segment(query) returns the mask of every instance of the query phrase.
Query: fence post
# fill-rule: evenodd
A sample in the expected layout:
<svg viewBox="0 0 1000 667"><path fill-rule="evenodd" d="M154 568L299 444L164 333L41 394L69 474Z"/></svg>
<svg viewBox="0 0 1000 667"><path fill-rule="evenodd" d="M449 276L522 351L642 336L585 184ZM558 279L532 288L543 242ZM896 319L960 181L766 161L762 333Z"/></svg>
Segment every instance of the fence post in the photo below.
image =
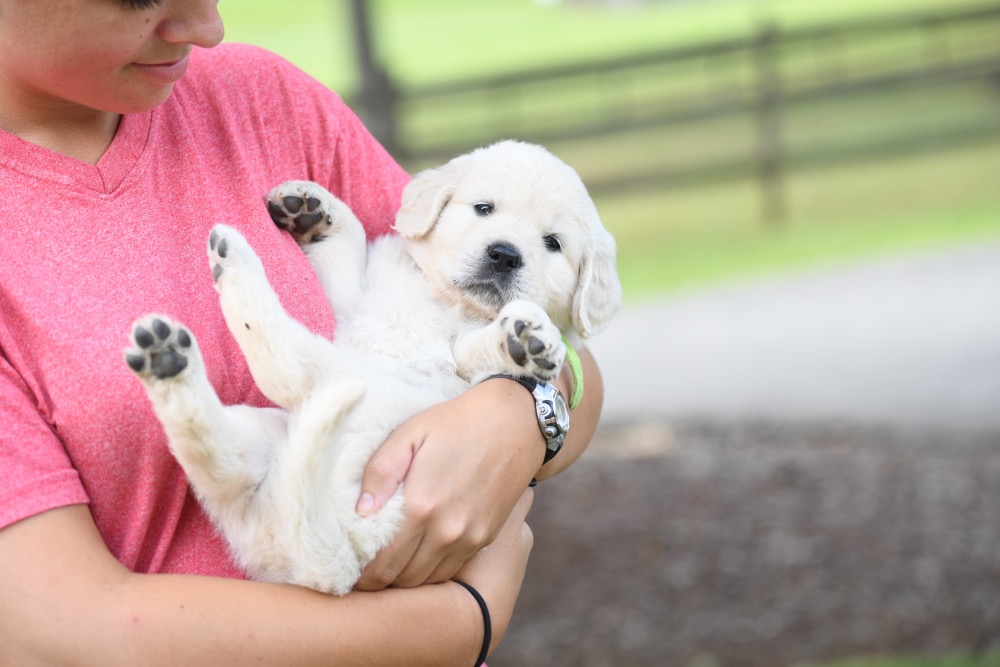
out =
<svg viewBox="0 0 1000 667"><path fill-rule="evenodd" d="M772 22L760 23L753 53L756 72L757 89L755 110L757 134L757 173L761 190L762 218L767 224L777 225L783 223L786 215L785 196L783 178L782 105L782 93L779 63L779 54L777 50L778 30Z"/></svg>
<svg viewBox="0 0 1000 667"><path fill-rule="evenodd" d="M355 38L354 42L359 74L358 111L368 129L392 155L400 159L400 147L398 143L396 109L399 95L386 71L376 59L367 0L351 0L351 15Z"/></svg>

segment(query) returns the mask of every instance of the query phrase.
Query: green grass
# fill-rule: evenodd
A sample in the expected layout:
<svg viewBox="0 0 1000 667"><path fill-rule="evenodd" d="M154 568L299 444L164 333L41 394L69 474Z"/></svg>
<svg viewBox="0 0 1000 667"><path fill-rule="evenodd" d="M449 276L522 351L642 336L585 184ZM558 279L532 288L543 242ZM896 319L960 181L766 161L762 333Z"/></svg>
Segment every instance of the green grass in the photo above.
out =
<svg viewBox="0 0 1000 667"><path fill-rule="evenodd" d="M701 283L733 280L805 267L986 240L1000 240L1000 193L996 193L995 174L1000 173L1000 143L867 163L797 171L786 180L790 216L780 227L762 221L760 194L757 182L747 181L597 199L605 225L614 233L619 245L619 269L628 297L638 297Z"/></svg>
<svg viewBox="0 0 1000 667"><path fill-rule="evenodd" d="M546 4L527 0L421 0L370 0L379 53L391 73L406 86L557 63L569 63L747 34L761 18L769 18L788 28L832 21L930 10L990 5L992 0L738 0L703 2L653 3L615 8L579 3ZM227 0L219 6L227 25L227 40L255 43L282 54L327 84L341 91L354 86L352 44L347 0L296 0L292 3L276 3L271 0Z"/></svg>

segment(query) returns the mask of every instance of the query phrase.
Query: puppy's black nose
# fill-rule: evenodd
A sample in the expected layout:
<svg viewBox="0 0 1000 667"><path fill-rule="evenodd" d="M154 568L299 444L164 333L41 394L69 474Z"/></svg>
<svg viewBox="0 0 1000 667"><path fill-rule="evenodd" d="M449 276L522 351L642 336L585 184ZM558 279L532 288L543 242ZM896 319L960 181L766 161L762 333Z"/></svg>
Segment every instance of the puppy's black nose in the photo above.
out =
<svg viewBox="0 0 1000 667"><path fill-rule="evenodd" d="M498 242L490 245L487 249L487 254L490 259L492 267L497 273L508 273L520 267L522 263L522 259L520 253L513 247L507 244Z"/></svg>

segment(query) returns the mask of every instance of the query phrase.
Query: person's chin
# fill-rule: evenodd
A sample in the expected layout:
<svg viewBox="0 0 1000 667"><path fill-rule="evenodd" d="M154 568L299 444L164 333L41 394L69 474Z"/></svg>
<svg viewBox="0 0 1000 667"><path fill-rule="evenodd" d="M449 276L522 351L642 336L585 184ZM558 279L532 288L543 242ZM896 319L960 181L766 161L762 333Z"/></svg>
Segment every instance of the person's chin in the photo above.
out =
<svg viewBox="0 0 1000 667"><path fill-rule="evenodd" d="M144 113L152 110L164 103L171 94L174 84L160 84L153 86L148 85L142 86L140 90L132 87L129 94L114 105L114 111L120 114L129 114Z"/></svg>

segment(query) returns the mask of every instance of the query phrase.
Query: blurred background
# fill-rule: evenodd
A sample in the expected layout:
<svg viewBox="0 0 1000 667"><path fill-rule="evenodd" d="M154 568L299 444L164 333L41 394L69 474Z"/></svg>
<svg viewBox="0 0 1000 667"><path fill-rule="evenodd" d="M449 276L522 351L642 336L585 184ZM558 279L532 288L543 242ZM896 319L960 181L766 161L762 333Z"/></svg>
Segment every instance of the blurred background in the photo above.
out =
<svg viewBox="0 0 1000 667"><path fill-rule="evenodd" d="M885 667L1000 665L1000 2L994 0L406 0L243 0L220 3L229 41L256 43L288 58L342 95L410 172L503 137L542 143L580 172L617 244L626 305L614 324L591 343L606 378L605 417L592 447L570 471L538 488L531 519L537 542L514 624L490 665L692 666L696 667L810 665Z"/></svg>

